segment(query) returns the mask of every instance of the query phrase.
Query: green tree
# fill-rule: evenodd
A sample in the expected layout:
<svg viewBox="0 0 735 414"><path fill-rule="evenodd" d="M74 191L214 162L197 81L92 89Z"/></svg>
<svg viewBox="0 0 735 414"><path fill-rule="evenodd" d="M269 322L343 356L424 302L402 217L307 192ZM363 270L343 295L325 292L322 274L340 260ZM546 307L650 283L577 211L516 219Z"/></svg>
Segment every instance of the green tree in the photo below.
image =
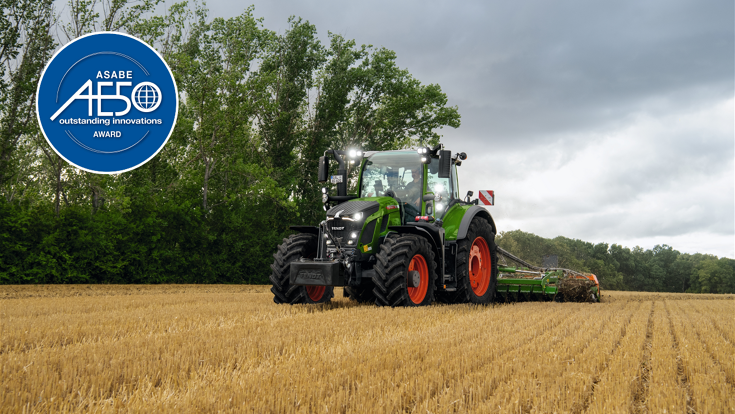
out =
<svg viewBox="0 0 735 414"><path fill-rule="evenodd" d="M282 36L271 36L256 79L249 84L256 95L256 115L265 156L279 185L290 190L296 185L298 173L297 154L298 147L305 135L304 114L308 104L307 100L308 92L314 85L314 75L326 59L324 49L317 38L316 26L292 16L289 20L289 28Z"/></svg>
<svg viewBox="0 0 735 414"><path fill-rule="evenodd" d="M671 246L665 245L656 245L652 250L652 257L651 261L652 271L652 278L660 282L657 291L675 292L679 291L683 281L678 278L673 266L677 259L681 253L675 250Z"/></svg>
<svg viewBox="0 0 735 414"><path fill-rule="evenodd" d="M733 289L733 268L730 262L732 260L727 258L719 259L715 256L708 256L695 267L692 275L690 291L697 293L735 293Z"/></svg>
<svg viewBox="0 0 735 414"><path fill-rule="evenodd" d="M13 187L22 179L15 176L22 161L16 157L16 151L23 140L28 140L28 136L37 133L38 129L35 113L35 98L36 86L46 61L50 58L55 46L51 33L55 22L53 14L53 2L49 0L34 1L30 0L1 0L0 5L2 12L0 19L0 191L9 199L18 189Z"/></svg>
<svg viewBox="0 0 735 414"><path fill-rule="evenodd" d="M195 185L201 188L202 209L206 214L211 208L211 181L216 180L219 187L215 189L215 202L223 203L232 195L230 175L235 167L242 164L242 151L255 145L251 128L251 124L256 104L250 100L247 81L253 61L260 56L270 33L260 29L260 22L254 19L251 7L240 16L226 20L219 17L208 24L203 14L199 14L199 21L193 26L191 35L178 53L174 55L175 65L179 72L180 88L187 94L180 115L190 120L193 129L188 135L188 140L178 147L187 162L195 166Z"/></svg>

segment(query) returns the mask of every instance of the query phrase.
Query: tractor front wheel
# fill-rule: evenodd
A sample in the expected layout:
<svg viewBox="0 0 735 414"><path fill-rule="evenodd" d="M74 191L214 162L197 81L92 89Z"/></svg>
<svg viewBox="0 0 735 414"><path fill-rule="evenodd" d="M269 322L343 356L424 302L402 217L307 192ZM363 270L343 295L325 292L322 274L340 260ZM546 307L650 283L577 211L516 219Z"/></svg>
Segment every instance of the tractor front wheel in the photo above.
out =
<svg viewBox="0 0 735 414"><path fill-rule="evenodd" d="M386 238L377 255L377 262L375 266L376 276L374 280L375 288L373 292L376 298L376 304L380 306L424 306L433 303L436 275L434 253L426 239L417 235L391 233Z"/></svg>
<svg viewBox="0 0 735 414"><path fill-rule="evenodd" d="M274 302L280 304L284 303L293 304L305 303L312 304L328 302L333 298L333 286L298 286L290 284L290 263L302 257L311 258L316 257L317 247L317 235L303 233L289 236L278 246L278 250L274 255L275 260L271 267L273 271L270 277L272 285L271 291L274 295Z"/></svg>

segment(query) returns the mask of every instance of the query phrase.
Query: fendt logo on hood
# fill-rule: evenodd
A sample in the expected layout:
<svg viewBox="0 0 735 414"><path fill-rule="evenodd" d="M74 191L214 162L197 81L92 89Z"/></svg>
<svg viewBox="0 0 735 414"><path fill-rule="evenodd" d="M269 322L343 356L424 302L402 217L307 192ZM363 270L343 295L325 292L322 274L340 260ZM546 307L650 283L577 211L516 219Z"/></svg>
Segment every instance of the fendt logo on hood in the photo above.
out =
<svg viewBox="0 0 735 414"><path fill-rule="evenodd" d="M63 158L79 168L96 173L118 173L134 169L148 161L162 149L173 131L178 111L178 92L170 69L158 53L148 45L130 35L103 31L76 39L57 52L45 68L38 86L37 101L37 116L43 132L50 145Z"/></svg>

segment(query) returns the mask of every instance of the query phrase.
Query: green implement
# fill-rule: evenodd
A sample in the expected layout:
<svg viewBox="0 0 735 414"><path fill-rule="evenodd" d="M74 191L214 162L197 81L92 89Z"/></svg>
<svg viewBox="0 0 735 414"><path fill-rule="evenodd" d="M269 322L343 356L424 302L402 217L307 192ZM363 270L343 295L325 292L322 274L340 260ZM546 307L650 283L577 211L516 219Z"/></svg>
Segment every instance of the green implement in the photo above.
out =
<svg viewBox="0 0 735 414"><path fill-rule="evenodd" d="M497 292L496 299L501 302L540 301L599 302L600 294L599 283L595 275L582 273L568 269L556 268L542 268L534 266L498 247L497 254L518 263L523 267L498 266Z"/></svg>

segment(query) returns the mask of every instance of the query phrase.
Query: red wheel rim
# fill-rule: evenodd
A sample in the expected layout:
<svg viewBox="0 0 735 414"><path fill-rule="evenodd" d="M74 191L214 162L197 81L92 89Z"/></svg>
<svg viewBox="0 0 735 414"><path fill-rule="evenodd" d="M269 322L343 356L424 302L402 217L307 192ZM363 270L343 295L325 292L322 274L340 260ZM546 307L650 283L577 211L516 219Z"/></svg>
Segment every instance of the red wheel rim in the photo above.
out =
<svg viewBox="0 0 735 414"><path fill-rule="evenodd" d="M415 304L421 304L425 299L428 289L429 273L427 263L423 256L419 254L413 257L409 265L408 272L415 271L419 272L420 279L419 286L415 287L408 287L407 289L410 300Z"/></svg>
<svg viewBox="0 0 735 414"><path fill-rule="evenodd" d="M317 302L322 299L326 289L326 286L306 286L306 290L307 294L312 301Z"/></svg>
<svg viewBox="0 0 735 414"><path fill-rule="evenodd" d="M469 255L469 277L472 290L478 296L482 296L487 292L491 276L491 271L492 261L487 243L482 237L477 237L472 244Z"/></svg>
<svg viewBox="0 0 735 414"><path fill-rule="evenodd" d="M326 286L306 286L306 291L308 296L312 301L317 302L322 299L326 289ZM317 256L315 251L314 253L310 254L307 258L312 259Z"/></svg>

